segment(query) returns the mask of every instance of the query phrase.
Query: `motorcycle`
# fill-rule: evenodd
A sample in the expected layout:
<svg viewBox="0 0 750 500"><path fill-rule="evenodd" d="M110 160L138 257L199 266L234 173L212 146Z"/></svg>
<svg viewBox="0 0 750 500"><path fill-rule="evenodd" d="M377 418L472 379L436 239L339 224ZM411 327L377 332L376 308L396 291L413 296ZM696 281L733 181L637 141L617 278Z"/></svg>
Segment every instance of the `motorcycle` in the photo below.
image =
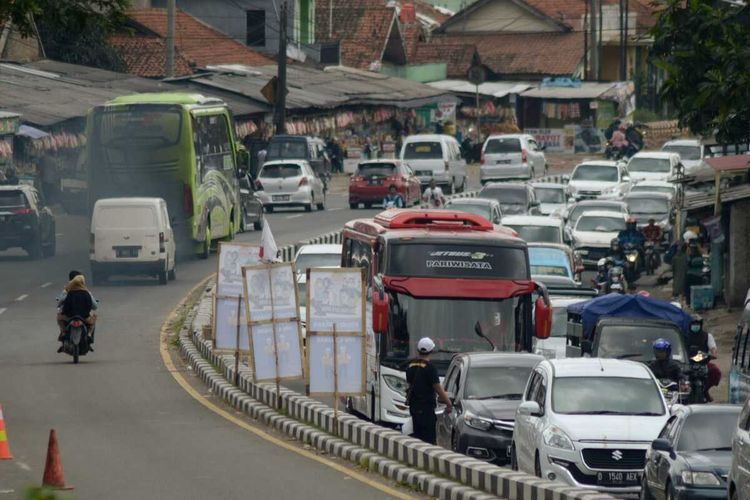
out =
<svg viewBox="0 0 750 500"><path fill-rule="evenodd" d="M608 293L615 293L624 294L626 290L624 281L625 281L623 269L620 265L615 265L610 268L609 275L609 288Z"/></svg>
<svg viewBox="0 0 750 500"><path fill-rule="evenodd" d="M655 271L660 265L660 260L659 255L656 249L655 243L652 241L646 241L644 249L644 255L646 270L647 275L653 275Z"/></svg>
<svg viewBox="0 0 750 500"><path fill-rule="evenodd" d="M639 259L640 257L638 249L634 243L626 243L624 246L624 251L625 263L624 270L625 278L628 283L634 283L640 276L640 264Z"/></svg>
<svg viewBox="0 0 750 500"><path fill-rule="evenodd" d="M62 340L63 344L63 352L73 357L74 364L79 363L79 357L88 353L91 349L91 345L92 337L89 336L88 326L83 318L77 316L70 319L67 323Z"/></svg>
<svg viewBox="0 0 750 500"><path fill-rule="evenodd" d="M706 398L705 389L708 377L708 364L711 359L711 356L701 351L699 351L689 358L689 364L688 371L691 389L689 399L690 404L702 404L706 403Z"/></svg>
<svg viewBox="0 0 750 500"><path fill-rule="evenodd" d="M684 380L679 384L673 380L669 379L660 379L658 381L660 389L666 400L668 407L678 404L685 404L690 393L690 383Z"/></svg>

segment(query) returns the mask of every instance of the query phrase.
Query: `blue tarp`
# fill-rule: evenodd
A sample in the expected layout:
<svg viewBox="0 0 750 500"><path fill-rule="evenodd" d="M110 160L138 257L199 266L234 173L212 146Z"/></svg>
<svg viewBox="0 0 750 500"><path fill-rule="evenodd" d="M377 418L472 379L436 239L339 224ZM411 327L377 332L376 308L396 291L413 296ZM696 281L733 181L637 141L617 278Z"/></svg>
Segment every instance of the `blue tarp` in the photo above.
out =
<svg viewBox="0 0 750 500"><path fill-rule="evenodd" d="M583 335L588 338L593 331L599 318L603 316L614 317L639 318L668 320L674 323L681 329L683 333L687 334L692 317L681 309L665 301L639 295L624 295L612 293L589 300L569 305L567 309L570 314L580 315L582 319Z"/></svg>

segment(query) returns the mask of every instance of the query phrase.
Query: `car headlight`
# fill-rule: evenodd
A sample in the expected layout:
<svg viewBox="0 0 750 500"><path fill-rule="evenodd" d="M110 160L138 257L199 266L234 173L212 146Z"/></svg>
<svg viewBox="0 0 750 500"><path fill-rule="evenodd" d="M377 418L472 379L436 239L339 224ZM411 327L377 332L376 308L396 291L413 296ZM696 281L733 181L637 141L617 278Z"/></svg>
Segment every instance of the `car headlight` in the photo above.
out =
<svg viewBox="0 0 750 500"><path fill-rule="evenodd" d="M544 430L543 437L545 444L551 447L566 450L575 450L571 440L563 430L556 426L550 426Z"/></svg>
<svg viewBox="0 0 750 500"><path fill-rule="evenodd" d="M408 385L405 379L396 376L390 375L383 375L383 379L388 387L401 396L406 397L407 393Z"/></svg>
<svg viewBox="0 0 750 500"><path fill-rule="evenodd" d="M474 414L469 411L466 411L463 417L464 421L468 426L479 430L486 431L490 429L493 425L492 421L488 419L478 416Z"/></svg>
<svg viewBox="0 0 750 500"><path fill-rule="evenodd" d="M681 476L682 482L687 485L702 486L720 486L720 482L717 476L712 472L702 472L682 471Z"/></svg>

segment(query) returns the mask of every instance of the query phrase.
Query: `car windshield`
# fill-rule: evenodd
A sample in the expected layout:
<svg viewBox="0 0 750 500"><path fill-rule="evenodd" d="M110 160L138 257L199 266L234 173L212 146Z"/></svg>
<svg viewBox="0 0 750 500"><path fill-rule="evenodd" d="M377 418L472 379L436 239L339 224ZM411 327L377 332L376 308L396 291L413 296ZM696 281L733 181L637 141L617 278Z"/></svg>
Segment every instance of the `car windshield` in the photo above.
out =
<svg viewBox="0 0 750 500"><path fill-rule="evenodd" d="M700 147L696 146L682 145L665 145L661 150L667 152L675 153L679 154L681 159L690 161L701 160Z"/></svg>
<svg viewBox="0 0 750 500"><path fill-rule="evenodd" d="M19 190L12 191L0 191L0 210L9 209L22 208L27 207L27 201L25 196L23 192Z"/></svg>
<svg viewBox="0 0 750 500"><path fill-rule="evenodd" d="M662 173L670 173L670 159L650 158L632 158L627 167L629 172Z"/></svg>
<svg viewBox="0 0 750 500"><path fill-rule="evenodd" d="M445 208L450 210L454 210L466 212L481 216L487 219L487 220L491 220L491 214L489 205L471 204L463 204L459 202L449 202Z"/></svg>
<svg viewBox="0 0 750 500"><path fill-rule="evenodd" d="M325 267L341 267L341 254L333 253L306 253L298 255L295 261L297 272L301 274L305 274L308 268Z"/></svg>
<svg viewBox="0 0 750 500"><path fill-rule="evenodd" d="M399 368L408 360L418 355L416 347L420 338L428 336L436 343L436 352L431 358L448 363L455 353L493 350L488 341L478 336L474 328L479 327L499 351L516 351L516 343L517 321L524 321L518 316L520 299L485 300L474 298L468 300L456 299L421 299L400 293L390 292L390 310L388 334L382 336L381 350L385 363Z"/></svg>
<svg viewBox="0 0 750 500"><path fill-rule="evenodd" d="M439 142L409 142L404 147L403 159L408 160L431 159L442 159L443 157L441 143Z"/></svg>
<svg viewBox="0 0 750 500"><path fill-rule="evenodd" d="M510 366L483 366L469 369L465 384L465 399L521 399L523 393L530 374L533 368L530 366L526 367Z"/></svg>
<svg viewBox="0 0 750 500"><path fill-rule="evenodd" d="M485 150L485 154L494 154L517 153L521 153L521 144L519 138L494 138L488 140Z"/></svg>
<svg viewBox="0 0 750 500"><path fill-rule="evenodd" d="M666 199L635 197L626 200L631 214L665 214L669 212L669 205Z"/></svg>
<svg viewBox="0 0 750 500"><path fill-rule="evenodd" d="M698 451L731 450L733 435L737 424L740 408L735 411L721 411L706 413L693 413L687 417L680 432L676 450L681 451Z"/></svg>
<svg viewBox="0 0 750 500"><path fill-rule="evenodd" d="M575 231L607 232L618 232L626 229L626 221L621 217L591 216L584 216L579 219L575 227Z"/></svg>
<svg viewBox="0 0 750 500"><path fill-rule="evenodd" d="M537 199L542 203L565 203L566 199L565 193L564 189L554 188L540 188L536 187L538 188L534 188Z"/></svg>
<svg viewBox="0 0 750 500"><path fill-rule="evenodd" d="M649 415L660 416L665 414L665 409L656 383L651 378L645 379L637 378L589 376L585 377L559 377L555 379L552 388L552 405L554 412L561 414L628 415Z"/></svg>
<svg viewBox="0 0 750 500"><path fill-rule="evenodd" d="M616 213L623 213L623 209L619 206L615 206L611 204L604 204L600 205L596 204L587 204L585 205L576 205L570 212L568 217L570 222L574 225L578 220L585 212L596 211L610 211Z"/></svg>
<svg viewBox="0 0 750 500"><path fill-rule="evenodd" d="M618 178L618 171L617 167L605 165L593 165L581 165L577 166L572 176L572 180L583 181L592 181L617 182Z"/></svg>
<svg viewBox="0 0 750 500"><path fill-rule="evenodd" d="M269 144L267 151L267 160L292 159L307 159L307 142L303 140L284 141L280 140L272 140Z"/></svg>
<svg viewBox="0 0 750 500"><path fill-rule="evenodd" d="M378 164L360 164L358 168L357 176L366 177L388 177L394 175L396 168L397 167L393 164L376 163Z"/></svg>
<svg viewBox="0 0 750 500"><path fill-rule="evenodd" d="M598 357L605 358L625 359L647 363L654 360L653 344L657 339L664 338L672 344L672 359L683 363L687 362L686 353L683 347L682 337L676 327L662 326L651 326L640 324L631 325L603 325L598 336L596 351Z"/></svg>
<svg viewBox="0 0 750 500"><path fill-rule="evenodd" d="M302 175L302 170L299 165L291 164L274 164L272 165L266 165L263 167L259 177L264 178L288 178L297 177Z"/></svg>
<svg viewBox="0 0 750 500"><path fill-rule="evenodd" d="M527 192L523 189L517 189L499 186L495 187L491 186L486 186L479 192L478 197L488 199L492 199L497 201L501 204L514 204L525 205L528 201Z"/></svg>
<svg viewBox="0 0 750 500"><path fill-rule="evenodd" d="M675 189L667 186L655 186L641 185L637 185L631 188L631 192L635 193L636 192L647 192L662 193L671 195L675 195L674 194Z"/></svg>
<svg viewBox="0 0 750 500"><path fill-rule="evenodd" d="M511 228L519 233L519 237L528 242L555 243L562 243L561 238L560 228L551 226L519 225L507 225L505 226Z"/></svg>

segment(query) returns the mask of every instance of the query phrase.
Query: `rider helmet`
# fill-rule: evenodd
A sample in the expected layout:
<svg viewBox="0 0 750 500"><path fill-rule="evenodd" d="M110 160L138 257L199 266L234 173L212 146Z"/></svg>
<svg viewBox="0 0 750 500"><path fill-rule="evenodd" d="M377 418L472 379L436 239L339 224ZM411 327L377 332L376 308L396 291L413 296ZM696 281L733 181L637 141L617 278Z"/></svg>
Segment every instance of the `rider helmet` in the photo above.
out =
<svg viewBox="0 0 750 500"><path fill-rule="evenodd" d="M628 229L634 229L637 223L637 220L633 217L631 216L630 218L629 216L626 222Z"/></svg>
<svg viewBox="0 0 750 500"><path fill-rule="evenodd" d="M607 263L607 259L605 258L600 258L597 263L597 267L600 271L605 269Z"/></svg>
<svg viewBox="0 0 750 500"><path fill-rule="evenodd" d="M670 359L671 357L672 346L669 340L662 338L658 338L660 339L655 340L652 345L655 357L656 357L657 352L666 352L666 359Z"/></svg>
<svg viewBox="0 0 750 500"><path fill-rule="evenodd" d="M613 238L610 243L610 247L612 251L618 251L619 249L619 239L617 238Z"/></svg>
<svg viewBox="0 0 750 500"><path fill-rule="evenodd" d="M693 240L697 239L697 235L692 231L688 230L683 235L683 239L685 243L689 243L692 239Z"/></svg>

